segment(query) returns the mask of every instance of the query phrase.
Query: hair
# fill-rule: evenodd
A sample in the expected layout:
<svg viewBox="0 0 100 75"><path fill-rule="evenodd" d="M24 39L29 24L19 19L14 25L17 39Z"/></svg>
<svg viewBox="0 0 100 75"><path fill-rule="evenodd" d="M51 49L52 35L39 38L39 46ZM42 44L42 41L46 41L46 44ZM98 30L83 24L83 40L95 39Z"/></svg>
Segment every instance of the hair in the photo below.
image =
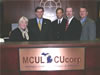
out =
<svg viewBox="0 0 100 75"><path fill-rule="evenodd" d="M61 10L64 14L64 12L63 8L57 8L56 10L56 14L58 10Z"/></svg>
<svg viewBox="0 0 100 75"><path fill-rule="evenodd" d="M72 8L73 13L74 11L74 10L72 6L67 6L65 10L68 8Z"/></svg>
<svg viewBox="0 0 100 75"><path fill-rule="evenodd" d="M85 8L88 13L88 10L86 6L82 6L79 8Z"/></svg>
<svg viewBox="0 0 100 75"><path fill-rule="evenodd" d="M22 16L19 20L19 23L24 20L28 23L28 19L26 17Z"/></svg>
<svg viewBox="0 0 100 75"><path fill-rule="evenodd" d="M36 13L38 9L42 9L44 12L44 8L42 7L36 7L35 10Z"/></svg>

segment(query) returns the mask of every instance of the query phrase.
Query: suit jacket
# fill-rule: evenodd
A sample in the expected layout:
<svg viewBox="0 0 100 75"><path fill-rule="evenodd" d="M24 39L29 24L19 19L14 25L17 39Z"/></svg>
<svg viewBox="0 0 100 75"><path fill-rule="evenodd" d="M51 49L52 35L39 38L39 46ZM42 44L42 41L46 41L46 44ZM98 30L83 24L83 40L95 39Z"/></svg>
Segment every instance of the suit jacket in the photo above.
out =
<svg viewBox="0 0 100 75"><path fill-rule="evenodd" d="M64 40L69 41L80 40L81 33L82 27L80 21L79 21L74 17L71 21L69 25L67 30L65 32L64 36Z"/></svg>
<svg viewBox="0 0 100 75"><path fill-rule="evenodd" d="M96 40L96 25L94 21L89 18L88 19L87 17L85 22L83 22L82 27L82 31L80 40Z"/></svg>
<svg viewBox="0 0 100 75"><path fill-rule="evenodd" d="M100 38L100 18L97 18L96 23L96 37L99 38Z"/></svg>
<svg viewBox="0 0 100 75"><path fill-rule="evenodd" d="M11 32L9 39L9 41L28 41L26 39L22 37L22 32L18 29L20 28L17 28Z"/></svg>
<svg viewBox="0 0 100 75"><path fill-rule="evenodd" d="M64 39L64 35L66 23L66 19L64 17L62 21L59 25L58 23L58 19L56 19L56 20L52 22L52 28L53 34L52 32L53 36L53 40L56 41L63 41Z"/></svg>
<svg viewBox="0 0 100 75"><path fill-rule="evenodd" d="M40 31L38 26L37 19L35 17L34 19L30 19L28 25L29 23L28 27L29 29L30 41L48 41L52 39L51 25L51 21L47 19L44 19L43 17L43 21L41 31Z"/></svg>

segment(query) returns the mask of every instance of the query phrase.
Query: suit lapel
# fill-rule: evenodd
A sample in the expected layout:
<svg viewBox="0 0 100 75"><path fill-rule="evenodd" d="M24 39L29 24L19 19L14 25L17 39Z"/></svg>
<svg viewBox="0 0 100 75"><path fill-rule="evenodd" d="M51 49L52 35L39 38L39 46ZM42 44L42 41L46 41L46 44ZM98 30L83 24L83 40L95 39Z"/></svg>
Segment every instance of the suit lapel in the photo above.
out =
<svg viewBox="0 0 100 75"><path fill-rule="evenodd" d="M86 22L84 22L83 21L82 26L84 26Z"/></svg>
<svg viewBox="0 0 100 75"><path fill-rule="evenodd" d="M82 26L86 25L87 21L88 23L88 18L86 18L86 19L82 24Z"/></svg>
<svg viewBox="0 0 100 75"><path fill-rule="evenodd" d="M73 18L70 23L67 30L68 30L72 27L74 19L75 18Z"/></svg>
<svg viewBox="0 0 100 75"><path fill-rule="evenodd" d="M61 30L65 30L66 25L66 21L68 21L63 18L62 23L61 21L61 26L59 26L63 29Z"/></svg>
<svg viewBox="0 0 100 75"><path fill-rule="evenodd" d="M42 31L40 31L38 25L36 17L35 19L35 26L37 31L41 32L44 30L45 30L46 25L45 27L46 23L45 19L43 19L41 30Z"/></svg>
<svg viewBox="0 0 100 75"><path fill-rule="evenodd" d="M45 27L46 23L45 19L43 19L41 30L42 31L44 31L46 26Z"/></svg>
<svg viewBox="0 0 100 75"><path fill-rule="evenodd" d="M37 21L36 17L34 22L36 23L34 25L36 29L36 31L40 32Z"/></svg>
<svg viewBox="0 0 100 75"><path fill-rule="evenodd" d="M70 23L69 26L72 25L72 24L74 20L74 18L73 18Z"/></svg>
<svg viewBox="0 0 100 75"><path fill-rule="evenodd" d="M44 29L44 18L43 20L41 30L42 32Z"/></svg>

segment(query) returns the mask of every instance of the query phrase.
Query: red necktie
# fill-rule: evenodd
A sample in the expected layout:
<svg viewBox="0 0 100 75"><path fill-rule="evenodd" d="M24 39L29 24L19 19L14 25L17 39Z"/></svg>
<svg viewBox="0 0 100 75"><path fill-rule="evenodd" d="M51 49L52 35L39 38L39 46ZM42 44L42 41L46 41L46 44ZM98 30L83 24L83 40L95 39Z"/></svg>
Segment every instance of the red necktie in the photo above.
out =
<svg viewBox="0 0 100 75"><path fill-rule="evenodd" d="M68 28L68 21L67 19L66 23L65 32Z"/></svg>

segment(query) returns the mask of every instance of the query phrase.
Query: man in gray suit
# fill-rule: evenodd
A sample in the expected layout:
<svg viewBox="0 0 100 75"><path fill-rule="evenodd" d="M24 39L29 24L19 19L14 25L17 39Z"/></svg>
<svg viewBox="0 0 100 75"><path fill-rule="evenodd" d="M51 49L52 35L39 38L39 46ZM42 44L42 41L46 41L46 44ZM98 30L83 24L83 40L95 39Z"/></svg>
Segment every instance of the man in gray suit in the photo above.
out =
<svg viewBox="0 0 100 75"><path fill-rule="evenodd" d="M80 19L82 26L82 31L80 40L96 40L96 26L95 22L91 19L86 16L88 16L88 12L86 7L81 7L80 9L80 13L81 21Z"/></svg>

